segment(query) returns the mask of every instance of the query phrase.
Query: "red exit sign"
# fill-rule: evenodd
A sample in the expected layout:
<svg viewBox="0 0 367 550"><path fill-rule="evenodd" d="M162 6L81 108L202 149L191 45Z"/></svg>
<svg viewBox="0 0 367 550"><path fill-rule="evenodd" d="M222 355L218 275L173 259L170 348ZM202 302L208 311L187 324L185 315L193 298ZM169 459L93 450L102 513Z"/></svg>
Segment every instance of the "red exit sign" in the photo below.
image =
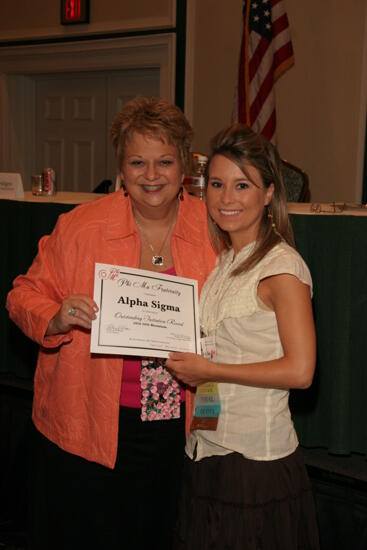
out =
<svg viewBox="0 0 367 550"><path fill-rule="evenodd" d="M61 24L65 25L70 24L89 23L89 0L61 0Z"/></svg>

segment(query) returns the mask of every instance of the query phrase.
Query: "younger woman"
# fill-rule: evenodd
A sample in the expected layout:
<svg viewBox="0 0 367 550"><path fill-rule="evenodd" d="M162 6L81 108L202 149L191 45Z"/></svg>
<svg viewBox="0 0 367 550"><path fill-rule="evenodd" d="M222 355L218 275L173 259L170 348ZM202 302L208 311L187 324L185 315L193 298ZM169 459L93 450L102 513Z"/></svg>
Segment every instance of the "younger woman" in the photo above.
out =
<svg viewBox="0 0 367 550"><path fill-rule="evenodd" d="M209 381L217 382L221 407L216 430L211 419L204 428L191 431L186 447L185 479L177 537L177 548L190 549L302 550L319 548L317 529L312 494L288 406L289 388L308 388L312 382L315 366L315 336L311 302L312 282L308 268L296 250L287 213L285 193L280 174L280 158L274 147L244 125L235 124L219 133L212 141L207 192L207 204L217 249L220 254L216 267L204 286L200 302L201 324L213 356L213 361L190 353L172 353L166 365L174 375L187 385L196 386Z"/></svg>

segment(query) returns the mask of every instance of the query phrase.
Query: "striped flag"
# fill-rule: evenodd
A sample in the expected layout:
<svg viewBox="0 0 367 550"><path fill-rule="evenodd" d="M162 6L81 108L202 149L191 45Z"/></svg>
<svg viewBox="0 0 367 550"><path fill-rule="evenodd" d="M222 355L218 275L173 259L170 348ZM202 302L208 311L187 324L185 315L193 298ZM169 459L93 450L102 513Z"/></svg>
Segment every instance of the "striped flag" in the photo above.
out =
<svg viewBox="0 0 367 550"><path fill-rule="evenodd" d="M287 16L285 10L283 0L245 0L243 10L243 31L239 67L239 72L234 111L234 119L245 123L270 141L275 139L276 118L275 109L274 83L294 62L294 58Z"/></svg>

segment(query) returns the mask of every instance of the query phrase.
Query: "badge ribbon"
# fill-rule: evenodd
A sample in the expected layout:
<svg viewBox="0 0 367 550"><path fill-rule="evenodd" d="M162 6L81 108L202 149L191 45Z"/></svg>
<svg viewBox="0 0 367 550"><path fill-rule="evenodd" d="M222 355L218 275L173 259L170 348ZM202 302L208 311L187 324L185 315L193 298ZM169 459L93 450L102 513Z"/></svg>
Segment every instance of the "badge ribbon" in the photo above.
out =
<svg viewBox="0 0 367 550"><path fill-rule="evenodd" d="M194 403L194 414L191 426L192 430L198 429L215 431L217 428L219 415L221 408L218 387L218 383L214 381L210 381L198 386L196 391ZM205 337L201 339L202 354L206 359L213 360L216 352L215 345L215 340L213 336L209 337Z"/></svg>

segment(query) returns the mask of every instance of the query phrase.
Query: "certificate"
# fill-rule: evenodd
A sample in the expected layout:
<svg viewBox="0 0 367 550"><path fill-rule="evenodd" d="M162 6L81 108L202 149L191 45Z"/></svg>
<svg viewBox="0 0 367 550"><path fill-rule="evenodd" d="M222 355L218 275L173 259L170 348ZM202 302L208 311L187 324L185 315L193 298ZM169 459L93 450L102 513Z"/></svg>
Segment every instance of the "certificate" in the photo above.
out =
<svg viewBox="0 0 367 550"><path fill-rule="evenodd" d="M92 353L144 356L167 358L170 351L178 351L200 353L200 332L198 310L198 285L196 280L150 271L107 264L95 263L94 299L100 309L92 325L90 349Z"/></svg>

